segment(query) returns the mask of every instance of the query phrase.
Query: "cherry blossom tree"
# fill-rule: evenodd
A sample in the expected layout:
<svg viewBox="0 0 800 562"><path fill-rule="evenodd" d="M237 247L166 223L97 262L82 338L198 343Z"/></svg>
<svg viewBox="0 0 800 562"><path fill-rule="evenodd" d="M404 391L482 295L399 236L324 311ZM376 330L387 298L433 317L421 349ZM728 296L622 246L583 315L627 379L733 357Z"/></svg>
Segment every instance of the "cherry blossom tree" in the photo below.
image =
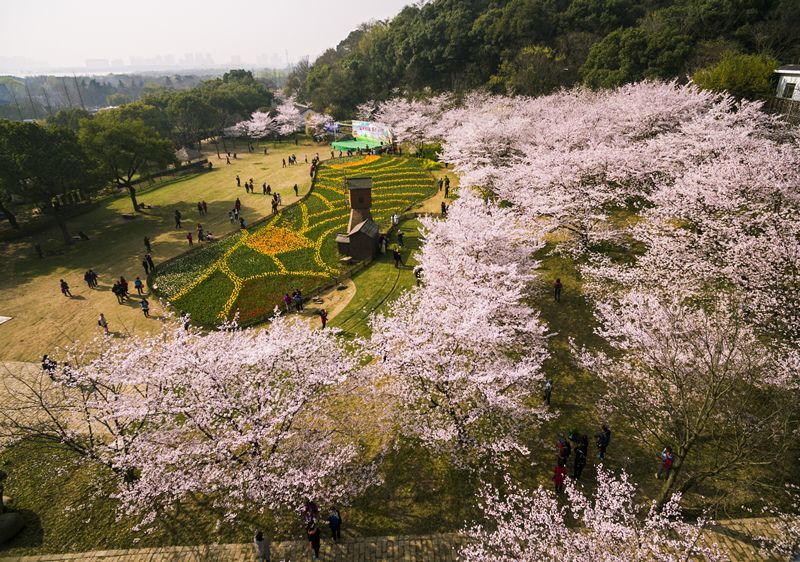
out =
<svg viewBox="0 0 800 562"><path fill-rule="evenodd" d="M567 503L559 502L554 492L540 488L529 491L511 483L507 478L503 492L487 484L479 495L485 522L480 522L464 532L476 540L460 550L460 558L468 562L509 562L521 560L541 560L576 561L591 560L628 562L633 561L679 561L698 558L712 561L728 559L714 546L706 542L703 532L711 521L702 518L692 523L681 518L680 497L674 496L660 508L653 503L646 511L636 497L636 489L625 471L617 477L601 466L597 468L597 487L592 498L588 497L568 478L566 482Z"/></svg>
<svg viewBox="0 0 800 562"><path fill-rule="evenodd" d="M275 117L278 133L283 136L288 136L296 133L298 130L302 130L304 123L300 110L297 108L295 99L291 97L283 101L277 108L277 112Z"/></svg>
<svg viewBox="0 0 800 562"><path fill-rule="evenodd" d="M541 410L528 404L528 397L542 380L541 363L547 355L545 329L536 312L524 303L525 287L534 281L532 253L542 245L536 234L522 224L514 211L500 208L466 191L451 207L446 221L431 219L424 220L425 240L419 260L425 283L400 297L385 314L373 317L371 347L378 360L373 368L375 379L388 382L377 386L395 397L403 430L434 450L451 454L456 461L467 465L486 456L528 452L517 436L526 424L534 424L547 415Z"/></svg>
<svg viewBox="0 0 800 562"><path fill-rule="evenodd" d="M432 139L439 130L436 123L452 100L451 94L442 94L437 96L415 100L396 98L381 103L373 115L376 120L389 125L395 138L399 142L408 142L420 147L427 141Z"/></svg>
<svg viewBox="0 0 800 562"><path fill-rule="evenodd" d="M676 491L685 492L710 479L735 476L738 482L746 481L750 467L763 466L780 458L788 444L785 437L797 421L793 397L785 391L786 381L792 379L800 365L797 354L788 353L780 346L771 346L762 342L742 317L736 305L724 299L695 304L632 290L614 301L596 303L597 315L602 326L597 330L614 352L583 353L583 365L607 383L604 411L618 415L632 429L631 435L652 451L654 462L662 448L669 446L674 456L674 462L664 481L658 500L663 503Z"/></svg>
<svg viewBox="0 0 800 562"><path fill-rule="evenodd" d="M379 103L374 100L369 100L360 104L356 108L356 114L358 119L366 121L372 121L379 107Z"/></svg>
<svg viewBox="0 0 800 562"><path fill-rule="evenodd" d="M334 417L337 392L349 393L348 380L357 360L340 345L333 330L312 330L307 324L276 317L266 330L239 330L232 326L206 334L184 329L179 322L168 322L160 333L117 341L105 338L93 353L70 357L70 367L60 367L53 376L59 401L45 407L52 436L62 438L80 453L112 467L122 475L117 495L124 512L143 513L143 524L151 523L158 511L197 497L231 517L244 508L276 509L297 506L306 495L321 501L341 501L375 481L373 465L346 419ZM3 408L2 427L22 436L31 434L21 415ZM46 396L33 389L23 401Z"/></svg>
<svg viewBox="0 0 800 562"><path fill-rule="evenodd" d="M308 131L310 131L313 136L317 136L324 135L331 124L333 124L334 120L331 116L323 113L318 113L314 112L309 115L306 121L306 127Z"/></svg>

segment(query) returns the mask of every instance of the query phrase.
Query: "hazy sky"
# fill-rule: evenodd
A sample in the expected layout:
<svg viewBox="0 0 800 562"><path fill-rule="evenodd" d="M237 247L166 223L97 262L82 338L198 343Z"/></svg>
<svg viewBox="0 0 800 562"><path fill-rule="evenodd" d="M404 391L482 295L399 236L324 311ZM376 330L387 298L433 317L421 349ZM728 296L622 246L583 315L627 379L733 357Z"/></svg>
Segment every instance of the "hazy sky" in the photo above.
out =
<svg viewBox="0 0 800 562"><path fill-rule="evenodd" d="M286 51L291 62L309 54L312 59L327 48L334 46L359 24L374 19L387 19L413 0L198 0L177 2L173 0L136 0L125 2L113 0L25 0L20 2L4 2L0 19L0 71L23 65L34 68L84 67L90 59L95 66L118 60L130 65L132 58L149 59L151 64L159 57L167 64L184 61L205 60L209 54L216 65L239 61L244 65L286 64Z"/></svg>

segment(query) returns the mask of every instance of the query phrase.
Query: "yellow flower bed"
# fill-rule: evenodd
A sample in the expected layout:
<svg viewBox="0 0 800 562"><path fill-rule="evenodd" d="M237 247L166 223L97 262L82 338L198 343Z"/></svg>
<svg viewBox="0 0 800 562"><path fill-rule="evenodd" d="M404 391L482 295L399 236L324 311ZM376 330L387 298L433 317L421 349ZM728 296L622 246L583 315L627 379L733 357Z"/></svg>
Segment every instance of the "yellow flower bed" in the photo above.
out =
<svg viewBox="0 0 800 562"><path fill-rule="evenodd" d="M292 230L269 226L248 237L245 243L252 249L264 254L272 256L298 249L313 247L313 243L307 238Z"/></svg>
<svg viewBox="0 0 800 562"><path fill-rule="evenodd" d="M329 167L336 169L342 169L350 167L361 166L377 161L380 157L377 155L368 155L363 158L359 160L340 164L334 164Z"/></svg>

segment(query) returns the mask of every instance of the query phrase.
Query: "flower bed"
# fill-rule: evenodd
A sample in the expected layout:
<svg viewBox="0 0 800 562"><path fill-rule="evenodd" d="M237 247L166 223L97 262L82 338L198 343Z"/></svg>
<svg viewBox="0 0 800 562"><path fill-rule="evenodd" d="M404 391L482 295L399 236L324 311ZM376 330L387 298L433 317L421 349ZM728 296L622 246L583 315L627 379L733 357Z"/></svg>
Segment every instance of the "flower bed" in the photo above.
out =
<svg viewBox="0 0 800 562"><path fill-rule="evenodd" d="M359 160L333 165L323 165L318 172L312 194L304 201L281 212L265 225L250 232L238 232L219 241L189 252L167 264L156 273L154 283L160 293L169 299L179 310L190 313L194 320L206 325L213 325L238 313L241 322L252 322L269 316L276 305L282 306L281 296L298 288L307 293L341 275L335 235L346 230L349 214L349 208L344 181L345 176L369 176L373 178L373 218L384 229L388 228L391 214L401 212L415 202L433 195L436 189L433 178L423 170L417 160L383 156L369 156Z"/></svg>

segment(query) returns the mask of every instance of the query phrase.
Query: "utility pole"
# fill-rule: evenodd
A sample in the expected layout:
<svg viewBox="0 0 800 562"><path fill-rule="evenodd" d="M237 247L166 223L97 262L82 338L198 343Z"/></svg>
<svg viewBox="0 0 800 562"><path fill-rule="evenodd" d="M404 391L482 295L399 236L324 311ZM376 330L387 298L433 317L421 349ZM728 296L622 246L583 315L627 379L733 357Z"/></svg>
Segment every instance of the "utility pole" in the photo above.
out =
<svg viewBox="0 0 800 562"><path fill-rule="evenodd" d="M86 109L79 86L79 85L76 77L74 73L73 76L76 88L81 104L82 109L85 111Z"/></svg>
<svg viewBox="0 0 800 562"><path fill-rule="evenodd" d="M25 84L25 89L32 109L34 116L34 118L38 120L38 113L36 110L27 82Z"/></svg>
<svg viewBox="0 0 800 562"><path fill-rule="evenodd" d="M66 80L64 76L62 76L62 83L64 88L68 103L70 108L72 108L72 104L71 99L69 95L68 88L66 82Z"/></svg>

